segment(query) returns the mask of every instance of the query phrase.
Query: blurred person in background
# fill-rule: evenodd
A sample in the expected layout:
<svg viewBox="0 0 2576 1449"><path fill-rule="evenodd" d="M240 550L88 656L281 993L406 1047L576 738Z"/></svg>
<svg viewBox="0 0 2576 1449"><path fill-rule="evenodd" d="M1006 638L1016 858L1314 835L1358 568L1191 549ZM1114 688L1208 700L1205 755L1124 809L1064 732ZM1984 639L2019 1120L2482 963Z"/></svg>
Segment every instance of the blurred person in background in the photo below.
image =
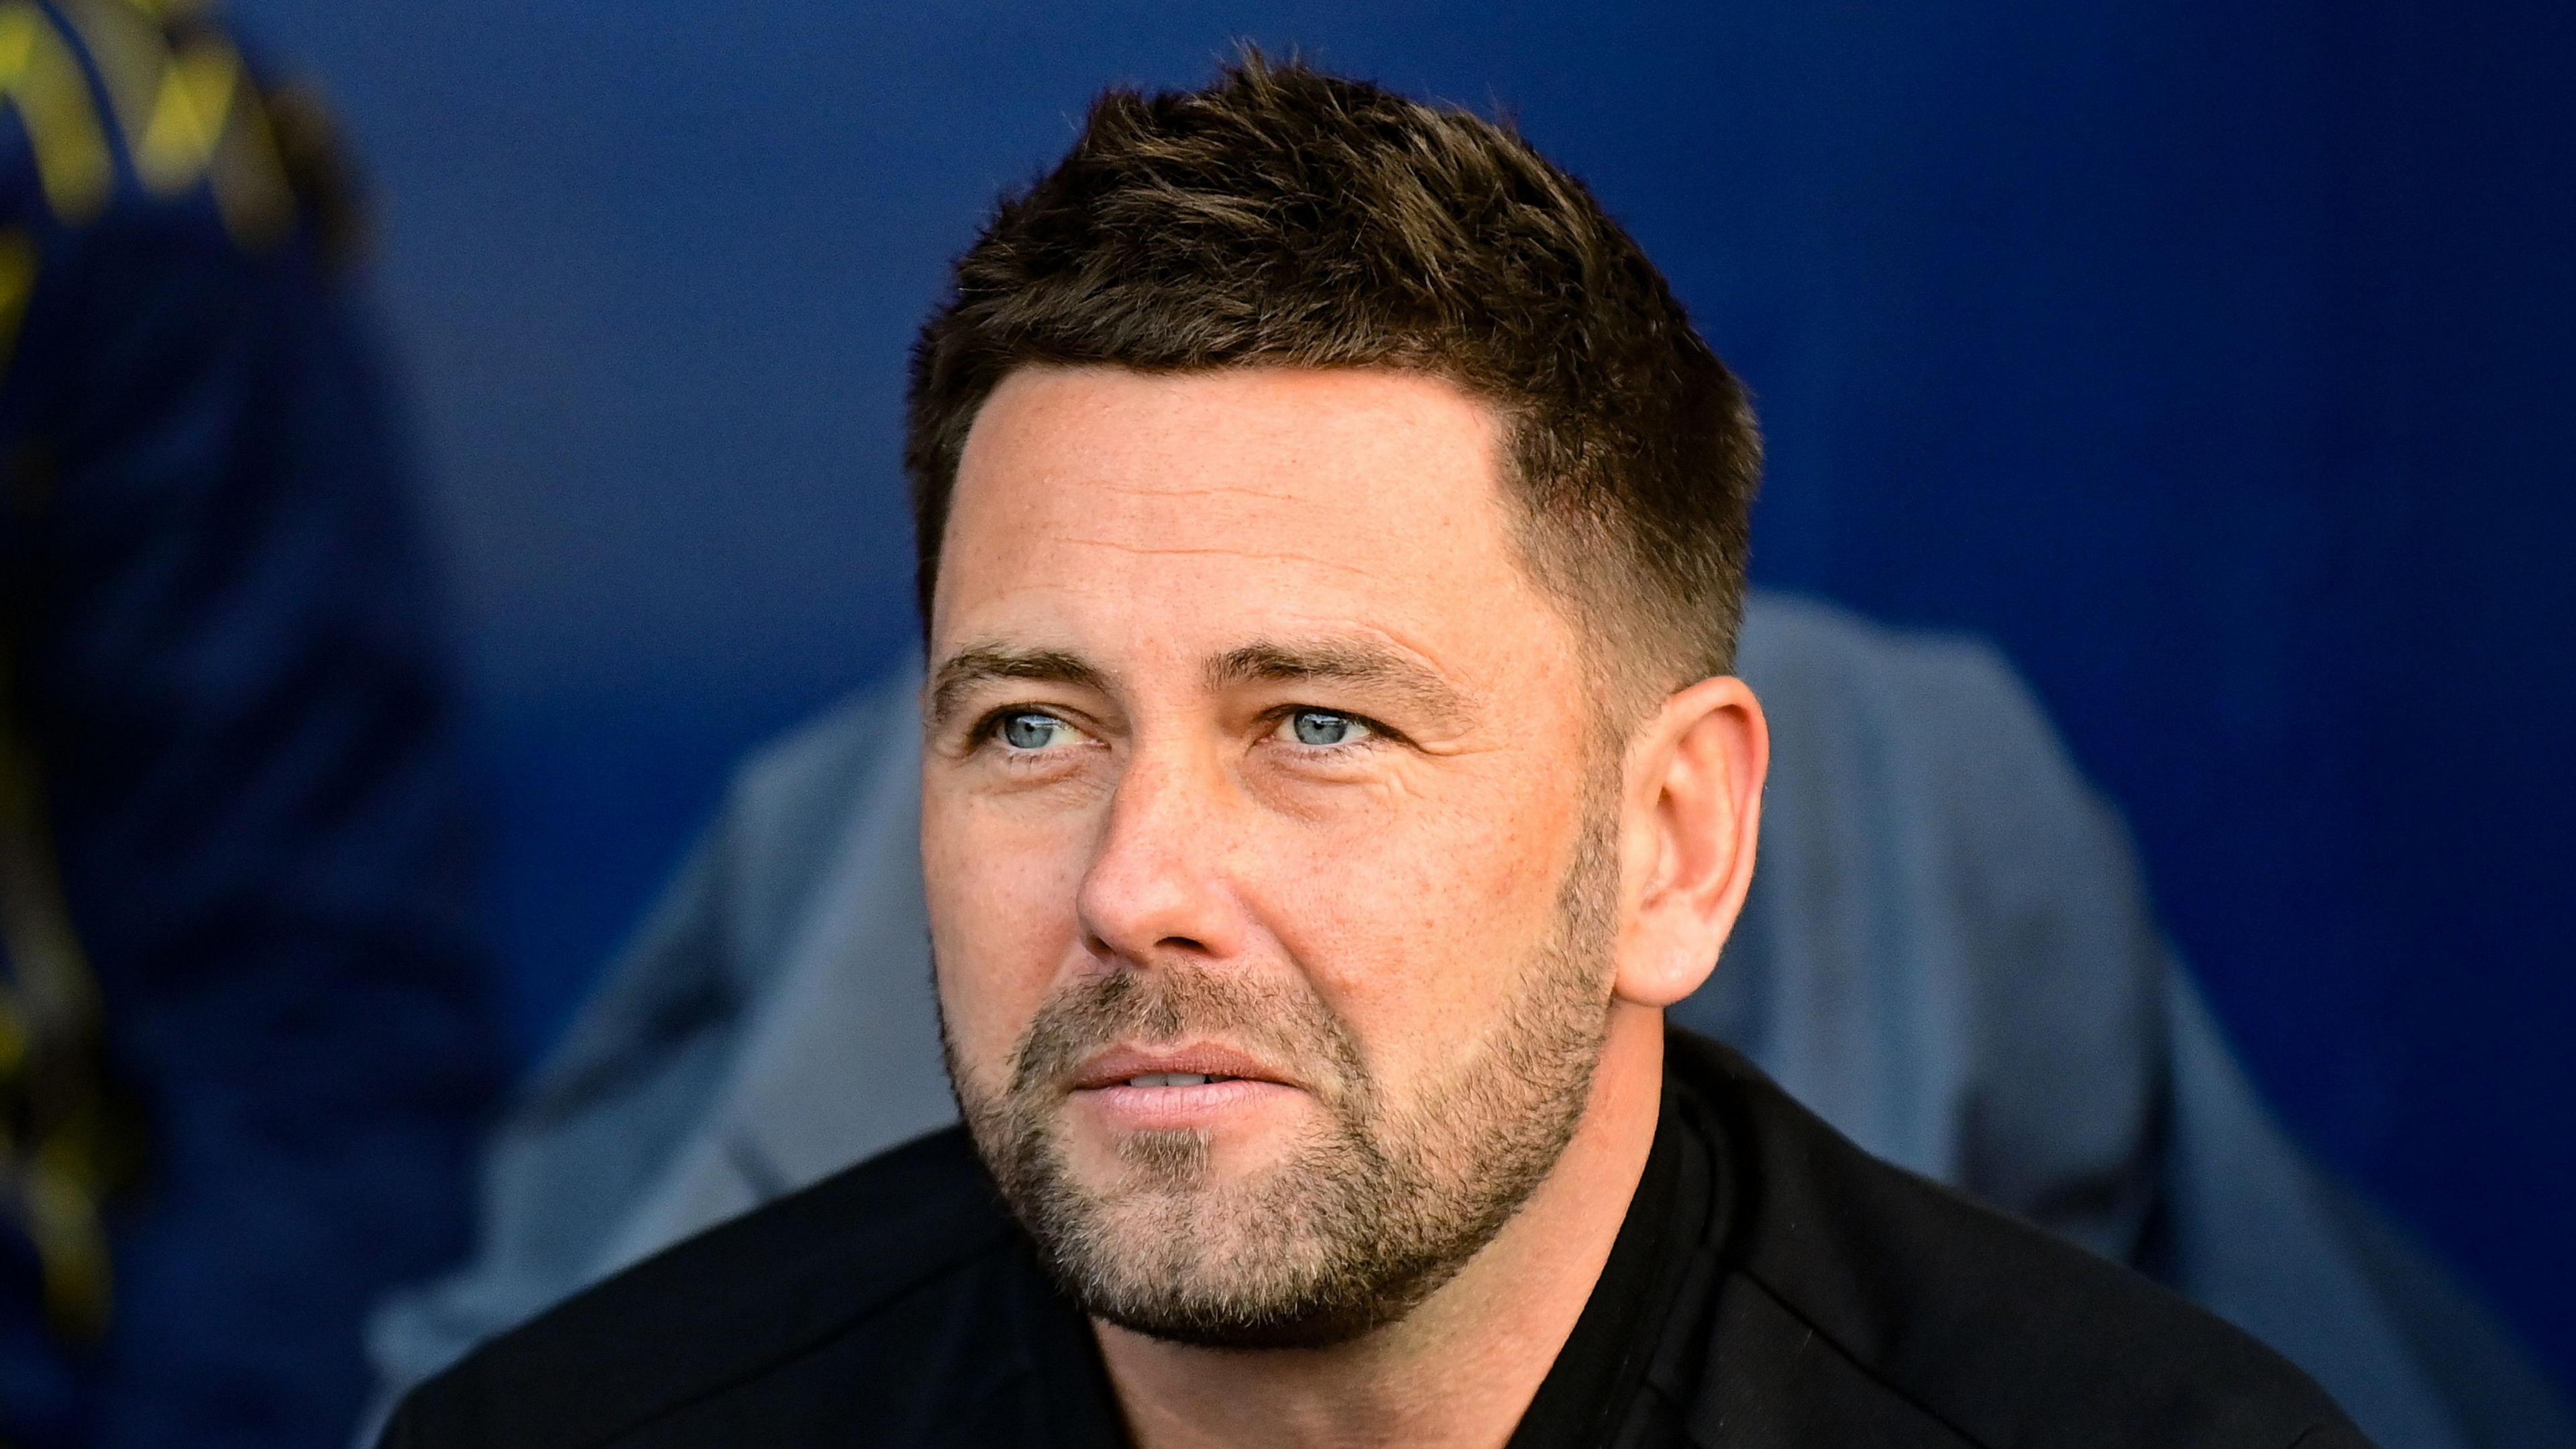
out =
<svg viewBox="0 0 2576 1449"><path fill-rule="evenodd" d="M229 31L187 0L0 0L0 729L0 1444L317 1447L344 1441L363 1393L358 1317L384 1285L433 1270L464 1244L463 1171L501 1068L448 670L385 383L350 294L356 222L344 169L312 102L265 86Z"/></svg>

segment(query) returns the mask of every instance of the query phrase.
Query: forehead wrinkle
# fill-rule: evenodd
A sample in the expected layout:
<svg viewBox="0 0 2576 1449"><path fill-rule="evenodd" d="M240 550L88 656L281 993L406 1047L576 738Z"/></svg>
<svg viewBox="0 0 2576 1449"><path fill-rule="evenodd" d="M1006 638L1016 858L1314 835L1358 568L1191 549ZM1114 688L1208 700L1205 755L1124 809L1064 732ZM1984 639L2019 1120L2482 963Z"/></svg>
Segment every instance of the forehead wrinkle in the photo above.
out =
<svg viewBox="0 0 2576 1449"><path fill-rule="evenodd" d="M1065 544L1096 547L1138 556L1166 556L1175 557L1208 556L1296 563L1353 574L1365 578L1378 577L1375 571L1344 562L1291 551L1250 547L1236 548L1190 547L1129 543L1111 539L1090 537L1069 537L1060 541Z"/></svg>
<svg viewBox="0 0 2576 1449"><path fill-rule="evenodd" d="M1309 507L1313 500L1297 493L1268 490L1240 484L1208 483L1191 486L1131 483L1110 479L1091 485L1107 493L1155 501L1233 497Z"/></svg>
<svg viewBox="0 0 2576 1449"><path fill-rule="evenodd" d="M1444 721L1462 722L1472 715L1466 695L1431 667L1387 646L1352 640L1325 640L1294 642L1258 640L1214 656L1206 667L1206 686L1212 693L1243 683L1325 681L1361 685L1389 691Z"/></svg>
<svg viewBox="0 0 2576 1449"><path fill-rule="evenodd" d="M1108 693L1107 675L1077 655L1063 650L1021 649L995 642L972 645L951 654L937 669L927 695L927 718L934 729L946 725L972 690L996 680L1020 680L1063 684Z"/></svg>

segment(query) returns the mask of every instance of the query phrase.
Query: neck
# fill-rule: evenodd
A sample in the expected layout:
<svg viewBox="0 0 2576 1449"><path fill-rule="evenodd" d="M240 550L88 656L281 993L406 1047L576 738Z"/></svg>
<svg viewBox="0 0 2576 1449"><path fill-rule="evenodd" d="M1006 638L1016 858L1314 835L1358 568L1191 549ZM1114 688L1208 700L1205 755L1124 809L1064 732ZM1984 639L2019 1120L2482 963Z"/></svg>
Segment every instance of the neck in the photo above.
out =
<svg viewBox="0 0 2576 1449"><path fill-rule="evenodd" d="M1621 1002L1614 1005L1605 1048L1582 1121L1553 1170L1499 1234L1450 1281L1401 1321L1346 1344L1320 1349L1212 1349L1169 1343L1096 1321L1093 1326L1133 1440L1142 1449L1197 1449L1201 1446L1423 1446L1427 1449L1494 1449L1505 1444L1568 1340L1610 1255L1651 1149L1661 1097L1662 1012Z"/></svg>

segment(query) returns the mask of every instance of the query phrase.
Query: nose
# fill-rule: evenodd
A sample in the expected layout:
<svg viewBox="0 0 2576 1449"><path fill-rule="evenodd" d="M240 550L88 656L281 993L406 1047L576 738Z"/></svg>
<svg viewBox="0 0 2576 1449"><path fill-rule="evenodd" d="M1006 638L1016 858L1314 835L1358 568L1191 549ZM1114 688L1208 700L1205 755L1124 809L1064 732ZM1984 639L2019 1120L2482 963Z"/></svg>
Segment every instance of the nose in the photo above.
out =
<svg viewBox="0 0 2576 1449"><path fill-rule="evenodd" d="M1181 956L1210 961L1228 959L1242 950L1246 934L1241 903L1228 885L1223 864L1229 843L1223 785L1215 768L1182 758L1147 758L1141 755L1130 760L1113 794L1096 850L1081 883L1077 909L1089 949L1101 960L1142 967Z"/></svg>

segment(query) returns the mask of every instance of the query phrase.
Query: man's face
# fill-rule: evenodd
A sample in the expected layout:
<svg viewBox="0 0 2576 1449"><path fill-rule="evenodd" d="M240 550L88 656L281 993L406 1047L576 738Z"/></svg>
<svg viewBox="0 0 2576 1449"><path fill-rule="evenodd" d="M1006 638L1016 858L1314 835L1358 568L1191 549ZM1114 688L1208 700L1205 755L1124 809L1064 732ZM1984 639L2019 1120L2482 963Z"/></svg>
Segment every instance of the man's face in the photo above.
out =
<svg viewBox="0 0 2576 1449"><path fill-rule="evenodd" d="M1154 377L1116 369L1031 369L1012 375L978 415L960 467L934 604L922 846L951 1075L980 1150L1058 1273L1095 1314L1151 1334L1206 1343L1330 1343L1400 1316L1483 1247L1551 1167L1583 1113L1608 1014L1617 895L1617 760L1604 752L1573 626L1526 574L1514 543L1497 422L1484 406L1442 381L1374 371L1246 370Z"/></svg>

